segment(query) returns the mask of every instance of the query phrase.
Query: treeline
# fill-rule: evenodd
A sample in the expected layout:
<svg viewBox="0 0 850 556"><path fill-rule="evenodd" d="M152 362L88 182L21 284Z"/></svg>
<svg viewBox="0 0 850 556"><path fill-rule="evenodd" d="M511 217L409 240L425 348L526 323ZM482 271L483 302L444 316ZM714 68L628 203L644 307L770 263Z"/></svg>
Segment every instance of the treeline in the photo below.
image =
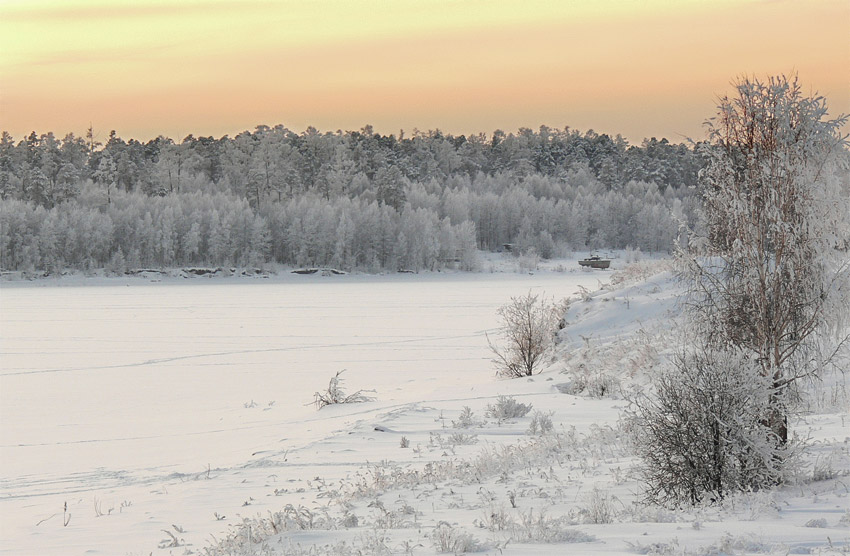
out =
<svg viewBox="0 0 850 556"><path fill-rule="evenodd" d="M201 264L259 265L265 262L372 269L475 268L475 249L495 250L510 242L517 252L552 257L578 248L632 247L650 251L669 250L682 221L691 221L694 203L692 190L701 161L689 147L652 139L631 147L622 138L541 127L537 133L523 128L519 133L453 137L436 131L407 138L375 134L368 127L356 132L320 133L311 128L299 135L282 127L260 127L232 138L186 138L179 144L163 137L144 143L122 140L113 132L103 146L90 130L86 138L33 134L17 143L5 131L0 138L0 262L6 270L158 266Z"/></svg>
<svg viewBox="0 0 850 556"><path fill-rule="evenodd" d="M65 203L50 210L20 201L6 201L0 205L5 267L13 269L60 271L66 268L108 268L117 272L133 268L209 264L217 265L258 266L270 260L305 266L329 265L341 268L436 268L451 263L465 270L474 270L476 250L475 232L471 222L453 226L448 219L438 220L435 213L422 209L408 211L403 219L394 209L375 203L342 198L328 201L307 197L286 201L264 214L255 213L245 200L222 194L187 193L152 199L136 193L119 192L108 207L93 207L78 203Z"/></svg>

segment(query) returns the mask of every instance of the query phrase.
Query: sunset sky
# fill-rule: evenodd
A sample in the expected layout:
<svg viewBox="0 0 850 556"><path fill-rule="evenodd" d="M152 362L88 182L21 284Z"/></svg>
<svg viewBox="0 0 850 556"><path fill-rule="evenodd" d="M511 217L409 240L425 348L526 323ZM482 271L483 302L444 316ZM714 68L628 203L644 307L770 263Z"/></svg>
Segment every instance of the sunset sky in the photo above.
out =
<svg viewBox="0 0 850 556"><path fill-rule="evenodd" d="M713 113L718 95L728 93L735 76L797 72L805 89L828 97L832 116L850 109L850 0L521 0L173 0L0 0L0 127L19 139L31 131L84 134L90 123L101 140L114 128L124 139L234 134L261 124L283 124L298 132L311 125L323 131L358 129L371 123L379 133L434 129L463 134L545 126L621 134L635 144L652 135L677 141L702 137L702 122Z"/></svg>

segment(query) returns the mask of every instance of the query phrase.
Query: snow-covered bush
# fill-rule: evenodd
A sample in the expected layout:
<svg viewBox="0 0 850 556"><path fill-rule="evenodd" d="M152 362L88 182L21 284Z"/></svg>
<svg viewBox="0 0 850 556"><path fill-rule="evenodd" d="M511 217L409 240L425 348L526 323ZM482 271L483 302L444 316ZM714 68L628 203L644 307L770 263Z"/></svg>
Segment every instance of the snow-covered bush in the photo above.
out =
<svg viewBox="0 0 850 556"><path fill-rule="evenodd" d="M540 262L540 257L534 249L531 250L518 256L517 262L519 270L525 272L532 272L537 270Z"/></svg>
<svg viewBox="0 0 850 556"><path fill-rule="evenodd" d="M379 499L368 505L373 509L373 513L371 521L371 525L377 530L399 529L403 529L415 527L415 521L416 511L410 506L405 504L397 509L387 509Z"/></svg>
<svg viewBox="0 0 850 556"><path fill-rule="evenodd" d="M439 523L432 533L431 538L436 549L441 553L448 553L459 554L471 552L475 552L481 549L481 544L473 535L459 528L456 528L444 521Z"/></svg>
<svg viewBox="0 0 850 556"><path fill-rule="evenodd" d="M635 436L635 449L644 462L640 469L648 500L668 505L695 504L704 501L720 501L728 492L754 490L776 484L780 480L782 463L788 455L788 448L777 443L775 434L765 420L769 407L780 402L767 377L760 376L755 363L745 353L728 351L680 354L669 368L662 371L654 380L655 395L638 394L633 398L629 417Z"/></svg>
<svg viewBox="0 0 850 556"><path fill-rule="evenodd" d="M318 391L314 393L314 404L320 409L328 405L354 403L358 403L372 401L374 398L365 395L363 390L359 390L351 394L346 394L341 386L342 379L341 375L345 370L340 370L330 380L327 389L323 392Z"/></svg>
<svg viewBox="0 0 850 556"><path fill-rule="evenodd" d="M592 524L603 524L612 523L614 518L614 512L610 495L596 486L585 496L585 506L581 508L579 512L582 522Z"/></svg>
<svg viewBox="0 0 850 556"><path fill-rule="evenodd" d="M620 382L619 378L608 372L603 371L601 367L597 368L592 368L585 366L580 368L574 373L572 382L556 385L560 392L572 395L586 395L593 398L602 398L611 396L620 391Z"/></svg>
<svg viewBox="0 0 850 556"><path fill-rule="evenodd" d="M500 504L497 505L490 502L483 510L481 514L482 518L474 521L477 527L484 528L491 532L502 531L507 529L513 522L504 505Z"/></svg>
<svg viewBox="0 0 850 556"><path fill-rule="evenodd" d="M579 348L572 350L562 362L563 367L561 373L569 377L570 381L554 385L559 391L566 394L587 396L593 398L619 397L624 389L656 367L662 358L659 352L670 340L669 330L661 329L642 329L637 334L608 341L599 341L585 337L583 345Z"/></svg>
<svg viewBox="0 0 850 556"><path fill-rule="evenodd" d="M528 435L542 435L551 432L554 428L553 423L551 418L554 412L545 412L536 411L533 415L527 431Z"/></svg>
<svg viewBox="0 0 850 556"><path fill-rule="evenodd" d="M554 305L540 296L529 293L525 296L511 298L510 302L499 309L498 313L502 321L501 332L504 342L503 348L490 343L491 349L495 355L494 361L499 375L512 378L530 376L536 371L543 357L554 343L554 335L561 317Z"/></svg>
<svg viewBox="0 0 850 556"><path fill-rule="evenodd" d="M488 404L486 408L485 415L491 418L495 418L501 421L509 419L523 417L529 413L532 408L532 404L524 404L516 401L515 397L509 396L499 396L494 404Z"/></svg>
<svg viewBox="0 0 850 556"><path fill-rule="evenodd" d="M456 432L449 435L445 438L438 434L432 433L430 440L433 445L439 446L442 448L452 448L456 446L470 445L478 443L478 436L475 434L467 434L459 432Z"/></svg>
<svg viewBox="0 0 850 556"><path fill-rule="evenodd" d="M341 524L338 519L329 515L326 508L314 511L302 505L294 506L288 503L281 511L269 511L268 516L242 517L241 521L232 526L229 531L223 538L214 540L213 544L205 548L202 553L208 556L224 556L272 553L268 546L272 540L287 531L315 530L327 531L339 528ZM322 554L352 554L345 550L330 550L325 547ZM299 550L285 550L283 554L304 554L310 552Z"/></svg>
<svg viewBox="0 0 850 556"><path fill-rule="evenodd" d="M622 269L615 271L612 275L610 281L610 286L616 288L642 282L655 275L672 269L673 264L671 259L655 259L641 260L636 258L633 262L629 261L627 265Z"/></svg>
<svg viewBox="0 0 850 556"><path fill-rule="evenodd" d="M568 527L572 524L567 517L553 518L548 518L544 512L540 511L535 514L532 509L525 513L520 513L520 521L512 520L509 527L511 533L510 540L514 542L529 543L568 543L591 542L595 540L593 536L578 530Z"/></svg>
<svg viewBox="0 0 850 556"><path fill-rule="evenodd" d="M628 246L625 250L623 257L627 264L635 263L641 261L643 258L643 254L639 246L637 249Z"/></svg>
<svg viewBox="0 0 850 556"><path fill-rule="evenodd" d="M460 415L457 421L453 420L452 425L453 428L470 428L482 426L483 422L477 419L469 406L464 406Z"/></svg>

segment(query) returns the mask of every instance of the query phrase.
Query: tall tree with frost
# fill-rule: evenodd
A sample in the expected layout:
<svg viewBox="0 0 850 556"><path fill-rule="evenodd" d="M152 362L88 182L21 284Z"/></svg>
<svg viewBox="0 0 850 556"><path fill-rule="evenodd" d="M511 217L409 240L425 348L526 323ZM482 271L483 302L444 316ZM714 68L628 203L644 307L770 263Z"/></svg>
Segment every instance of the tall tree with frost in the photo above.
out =
<svg viewBox="0 0 850 556"><path fill-rule="evenodd" d="M753 355L772 388L771 401L765 420L781 446L788 438L787 421L781 400L788 387L800 378L815 373L824 360L821 340L843 329L850 305L848 290L848 247L850 243L850 196L847 189L847 137L840 132L848 117L828 119L826 98L804 95L796 77L778 76L764 81L745 78L736 83L734 97L721 97L717 115L707 122L709 140L702 148L708 164L701 173L705 235L686 259L686 274L693 286L690 308L701 337L712 347L740 349Z"/></svg>

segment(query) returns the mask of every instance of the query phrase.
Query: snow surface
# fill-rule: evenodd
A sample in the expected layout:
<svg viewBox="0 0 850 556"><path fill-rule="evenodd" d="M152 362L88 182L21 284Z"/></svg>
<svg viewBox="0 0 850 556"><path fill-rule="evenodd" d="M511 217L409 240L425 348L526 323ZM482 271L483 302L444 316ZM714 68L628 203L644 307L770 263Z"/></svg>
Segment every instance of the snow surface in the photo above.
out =
<svg viewBox="0 0 850 556"><path fill-rule="evenodd" d="M483 554L772 552L825 553L848 546L848 467L850 460L850 419L839 389L822 387L821 411L811 413L796 427L809 435L815 464L825 477L775 492L742 496L721 507L675 512L638 505L639 485L629 471L634 464L618 419L626 403L612 389L638 383L663 358L677 309L677 290L668 271L576 299L580 289L594 290L613 273L575 270L575 260L532 273L500 272L505 265L494 258L483 265L497 272L334 276L278 274L269 278L67 278L5 283L0 287L0 554L150 554L381 553L433 554L439 545L432 536L440 521L454 537L473 536ZM574 297L558 349L544 372L528 380L496 379L485 337L496 333L496 308L528 290L556 298ZM363 390L376 401L315 409L312 396L340 369L347 391ZM534 406L528 416L503 420L485 414L502 394ZM542 435L528 434L535 413L550 414L555 430ZM464 406L473 412L472 422L460 423ZM599 399L590 384L610 388Z"/></svg>

